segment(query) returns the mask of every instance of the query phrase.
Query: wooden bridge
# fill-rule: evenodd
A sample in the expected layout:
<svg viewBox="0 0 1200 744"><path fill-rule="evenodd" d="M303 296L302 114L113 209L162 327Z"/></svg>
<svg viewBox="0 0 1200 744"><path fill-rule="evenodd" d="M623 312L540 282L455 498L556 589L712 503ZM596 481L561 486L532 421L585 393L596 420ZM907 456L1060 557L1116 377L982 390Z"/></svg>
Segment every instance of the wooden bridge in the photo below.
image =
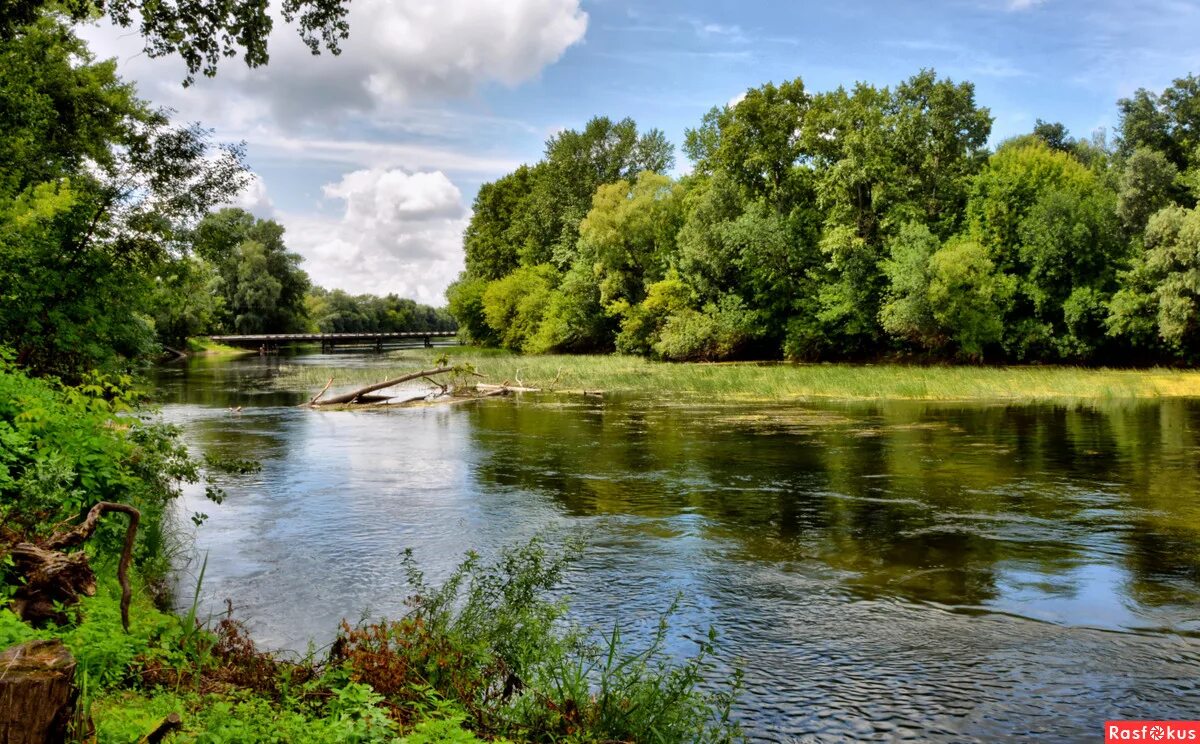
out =
<svg viewBox="0 0 1200 744"><path fill-rule="evenodd" d="M313 333L285 334L226 335L209 337L214 341L233 346L257 348L261 351L272 351L281 346L319 342L323 351L333 351L336 346L372 346L378 351L382 351L385 344L411 343L420 340L425 347L432 347L434 338L453 338L457 336L457 331L414 331L408 332Z"/></svg>

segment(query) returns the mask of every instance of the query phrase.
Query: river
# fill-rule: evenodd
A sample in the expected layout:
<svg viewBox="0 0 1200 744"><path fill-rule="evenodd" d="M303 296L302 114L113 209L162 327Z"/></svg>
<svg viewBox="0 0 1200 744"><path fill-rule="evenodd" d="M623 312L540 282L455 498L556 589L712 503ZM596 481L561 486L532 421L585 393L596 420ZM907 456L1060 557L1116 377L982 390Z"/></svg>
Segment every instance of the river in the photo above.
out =
<svg viewBox="0 0 1200 744"><path fill-rule="evenodd" d="M588 546L566 581L576 619L600 627L646 628L678 596L675 648L715 626L721 637L721 659L746 671L746 689L737 711L752 739L766 741L860 738L989 741L1025 735L1056 740L1097 740L1107 719L1196 719L1200 713L1200 401L1119 401L1073 406L909 402L801 403L752 407L637 398L528 396L459 405L372 412L316 411L294 407L312 391L282 389L275 382L280 366L313 363L373 366L385 360L371 355L204 359L161 371L156 380L165 417L184 426L187 440L201 451L260 460L262 472L230 481L222 506L205 501L202 488L187 489L179 512L209 514L186 553L208 558L201 596L209 609L229 598L263 645L284 650L326 643L340 619L399 615L407 592L398 555L410 547L432 578L446 574L468 548L490 553L540 534L554 540L583 534ZM194 559L179 581L182 601L187 601L199 560Z"/></svg>

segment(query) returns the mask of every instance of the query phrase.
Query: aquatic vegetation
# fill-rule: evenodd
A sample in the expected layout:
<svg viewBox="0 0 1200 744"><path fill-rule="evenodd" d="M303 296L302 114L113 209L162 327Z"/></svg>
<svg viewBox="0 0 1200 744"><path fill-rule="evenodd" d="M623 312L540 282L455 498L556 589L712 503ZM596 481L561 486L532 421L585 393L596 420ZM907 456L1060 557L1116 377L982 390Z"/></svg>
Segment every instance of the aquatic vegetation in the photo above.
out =
<svg viewBox="0 0 1200 744"><path fill-rule="evenodd" d="M479 381L497 384L507 382L559 392L578 393L585 391L732 402L780 401L809 399L974 400L1034 401L1048 400L1200 397L1200 371L1166 368L1139 370L1103 369L1063 366L949 366L753 363L667 363L620 355L519 355L500 351L463 348L448 352L452 364L467 364L485 376ZM388 356L395 368L350 369L310 365L287 367L275 383L290 389L315 389L334 376L336 385L346 387L418 368L436 355L446 354L445 349L396 351Z"/></svg>

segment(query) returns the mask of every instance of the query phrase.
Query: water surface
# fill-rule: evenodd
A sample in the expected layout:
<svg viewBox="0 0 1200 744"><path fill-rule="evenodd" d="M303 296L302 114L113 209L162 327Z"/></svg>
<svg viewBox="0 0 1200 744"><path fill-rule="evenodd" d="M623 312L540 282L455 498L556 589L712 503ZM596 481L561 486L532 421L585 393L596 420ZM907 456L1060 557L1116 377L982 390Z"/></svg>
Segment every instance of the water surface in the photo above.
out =
<svg viewBox="0 0 1200 744"><path fill-rule="evenodd" d="M232 483L221 507L189 490L180 511L208 513L194 546L209 557L203 593L210 605L230 598L264 645L294 649L327 642L341 617L398 615L407 594L398 555L410 546L433 578L446 573L468 548L488 553L536 535L586 535L589 546L567 581L577 617L587 623L645 628L679 595L677 648L713 625L723 637L723 661L745 668L748 687L738 712L753 739L776 741L859 738L971 741L1033 735L1060 740L1096 740L1106 718L1200 718L1200 402L1179 400L1074 405L889 403L802 403L753 407L674 401L546 396L384 412L315 411L294 407L313 391L285 391L273 382L281 364L331 363L329 356L199 361L162 371L158 383L166 417L184 424L189 440L206 451L261 460L263 472ZM339 355L331 361L349 366L387 365L386 357Z"/></svg>

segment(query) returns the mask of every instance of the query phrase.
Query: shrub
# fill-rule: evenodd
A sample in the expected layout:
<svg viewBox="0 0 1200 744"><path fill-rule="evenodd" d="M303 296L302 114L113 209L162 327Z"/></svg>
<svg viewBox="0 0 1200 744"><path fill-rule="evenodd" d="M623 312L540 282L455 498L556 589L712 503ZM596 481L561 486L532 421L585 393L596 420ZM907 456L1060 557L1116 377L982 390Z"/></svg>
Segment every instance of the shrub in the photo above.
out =
<svg viewBox="0 0 1200 744"><path fill-rule="evenodd" d="M733 741L741 735L728 716L740 678L724 693L701 693L700 686L709 672L714 639L711 633L694 658L679 664L665 652L668 610L646 649L630 650L617 627L599 642L582 629L565 622L566 603L551 596L576 548L552 555L537 539L527 545L503 551L498 560L487 564L472 552L441 587L431 587L406 553L406 569L416 592L408 601L413 611L400 621L344 626L330 658L353 682L365 684L380 693L399 719L408 723L429 717L428 701L441 700L454 713L435 717L460 721L481 737L507 736L519 741L546 742L657 741L664 742Z"/></svg>
<svg viewBox="0 0 1200 744"><path fill-rule="evenodd" d="M747 310L740 299L733 295L726 295L717 303L708 303L701 312L690 309L678 311L667 318L659 335L659 339L653 346L655 352L665 359L675 361L717 361L732 358L754 334L755 314Z"/></svg>

